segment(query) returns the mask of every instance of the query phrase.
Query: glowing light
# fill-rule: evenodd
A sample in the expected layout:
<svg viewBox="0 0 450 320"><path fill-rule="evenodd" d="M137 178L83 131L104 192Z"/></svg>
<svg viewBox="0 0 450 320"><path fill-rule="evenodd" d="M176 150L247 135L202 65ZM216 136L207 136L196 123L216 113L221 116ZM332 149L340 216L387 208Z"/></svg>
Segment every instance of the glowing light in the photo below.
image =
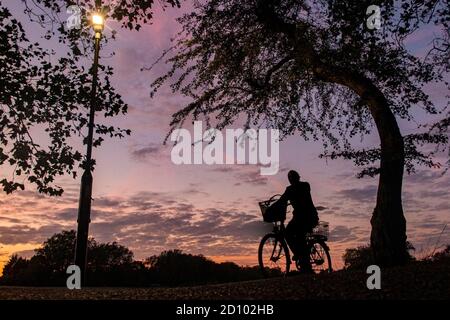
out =
<svg viewBox="0 0 450 320"><path fill-rule="evenodd" d="M103 30L104 24L104 18L101 14L97 13L94 13L92 16L92 22L94 30L95 31L97 32L101 32Z"/></svg>

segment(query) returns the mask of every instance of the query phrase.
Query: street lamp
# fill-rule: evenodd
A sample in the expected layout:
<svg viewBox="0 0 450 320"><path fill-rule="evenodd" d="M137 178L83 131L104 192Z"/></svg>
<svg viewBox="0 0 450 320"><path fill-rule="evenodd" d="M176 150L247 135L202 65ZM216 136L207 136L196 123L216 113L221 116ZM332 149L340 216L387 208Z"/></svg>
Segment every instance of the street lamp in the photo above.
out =
<svg viewBox="0 0 450 320"><path fill-rule="evenodd" d="M102 32L104 27L104 19L103 15L99 12L95 12L92 16L92 22L93 28L95 32Z"/></svg>
<svg viewBox="0 0 450 320"><path fill-rule="evenodd" d="M92 188L93 179L92 174L92 148L93 142L94 120L97 100L98 70L100 43L101 38L104 27L105 18L101 11L101 0L96 0L96 11L92 14L91 21L93 29L95 33L95 47L94 60L92 70L92 76L93 76L90 101L90 108L88 130L86 160L84 167L84 172L81 179L80 196L79 200L77 237L76 241L75 256L75 264L80 268L82 284L86 284L86 276L87 254L88 236L91 210Z"/></svg>

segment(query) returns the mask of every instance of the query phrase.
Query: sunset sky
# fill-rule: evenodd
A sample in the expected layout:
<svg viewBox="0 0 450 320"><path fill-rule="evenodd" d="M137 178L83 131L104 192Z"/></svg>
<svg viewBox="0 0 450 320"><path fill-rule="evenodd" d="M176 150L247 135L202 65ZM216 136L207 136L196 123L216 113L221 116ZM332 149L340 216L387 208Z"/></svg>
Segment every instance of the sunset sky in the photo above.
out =
<svg viewBox="0 0 450 320"><path fill-rule="evenodd" d="M310 182L315 205L327 208L319 212L321 220L330 222L331 235L329 243L335 268L342 267L342 255L345 249L369 243L370 219L375 202L377 179L355 177L358 171L351 162L342 160L328 161L317 158L322 150L321 142L305 141L295 135L282 141L280 147L280 172L273 176L261 176L257 165L173 165L170 158L171 145L163 146L162 142L169 129L170 115L181 108L188 99L163 88L152 100L149 95L149 84L168 68L162 61L151 71L141 71L141 67L150 66L170 44L170 39L180 28L175 18L190 8L161 10L157 1L154 22L138 32L122 30L116 23L109 23L106 32L118 31L117 40L102 49L102 62L115 67L114 85L130 107L127 115L118 117L114 123L132 130L131 136L121 140L107 140L101 148L93 150L97 165L94 174L93 208L90 235L102 242L116 241L130 248L135 254L135 259L142 259L165 250L177 248L193 254L202 254L217 261L232 261L245 265L256 265L259 240L272 226L263 222L257 203L276 193L282 193L287 185L287 170L292 169L299 171L302 179ZM33 188L10 195L0 194L0 270L11 254L16 253L28 257L48 237L63 230L76 229L79 181L64 176L58 183L66 188L63 197L52 198L38 194ZM444 169L419 168L416 174L405 177L403 200L407 226L408 239L416 248L417 256L424 255L435 247L450 243L450 225L443 231L444 226L450 222L449 173L443 175ZM30 37L38 40L43 31L26 19L20 1L3 1L22 21ZM425 30L410 39L410 49L420 55L428 43L431 30ZM446 101L444 86L436 85L428 88L436 104L443 105ZM379 145L378 136L374 133L361 142L360 146L369 147ZM415 130L416 124L400 122L402 133L407 134ZM415 113L418 122L426 122L423 113L417 109ZM1 176L10 175L6 168L0 168ZM445 163L448 155L441 155L440 162ZM50 42L59 53L64 49ZM74 140L74 144L79 145L80 141ZM109 57L114 50L115 56Z"/></svg>

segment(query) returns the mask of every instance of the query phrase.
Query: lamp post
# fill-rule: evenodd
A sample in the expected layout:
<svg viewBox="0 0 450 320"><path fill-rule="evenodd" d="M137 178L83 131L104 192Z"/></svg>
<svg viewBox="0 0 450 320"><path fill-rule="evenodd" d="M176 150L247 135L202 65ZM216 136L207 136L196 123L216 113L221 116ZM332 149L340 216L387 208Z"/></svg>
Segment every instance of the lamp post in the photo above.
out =
<svg viewBox="0 0 450 320"><path fill-rule="evenodd" d="M98 80L98 70L100 43L105 19L101 11L101 0L96 0L96 10L91 17L91 21L95 34L95 47L94 60L92 70L92 77L93 75L90 103L87 144L86 161L84 167L84 172L82 176L81 182L79 204L77 224L78 223L76 243L75 254L75 264L80 268L81 274L81 282L84 286L86 280L87 250L88 240L88 235L91 209L92 189L93 178L91 173L92 169L92 151L95 113L97 98L96 99Z"/></svg>

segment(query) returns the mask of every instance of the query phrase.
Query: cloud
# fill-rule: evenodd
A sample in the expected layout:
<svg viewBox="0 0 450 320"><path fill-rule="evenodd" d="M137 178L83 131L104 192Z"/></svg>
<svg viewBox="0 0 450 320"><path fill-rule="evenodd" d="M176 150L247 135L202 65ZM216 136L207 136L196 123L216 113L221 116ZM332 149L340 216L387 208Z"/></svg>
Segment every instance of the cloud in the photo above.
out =
<svg viewBox="0 0 450 320"><path fill-rule="evenodd" d="M212 172L227 173L232 172L234 170L233 167L228 165L229 166L216 166L212 169L211 170Z"/></svg>
<svg viewBox="0 0 450 320"><path fill-rule="evenodd" d="M450 213L450 201L443 201L438 203L434 206L433 211L445 211Z"/></svg>
<svg viewBox="0 0 450 320"><path fill-rule="evenodd" d="M369 185L362 187L358 188L344 189L337 192L338 196L345 199L350 200L367 203L368 202L372 203L374 202L377 191L377 186L373 185Z"/></svg>
<svg viewBox="0 0 450 320"><path fill-rule="evenodd" d="M181 199L183 195L197 195L204 197L208 195L193 184L189 184L187 189L180 192L182 196L175 197L173 193L157 192L138 192L129 196L117 197L104 196L94 199L91 217L90 234L102 242L118 241L135 252L137 258L142 258L150 255L157 254L164 250L177 248L194 253L214 256L237 255L246 255L254 253L261 237L271 230L271 224L262 223L260 216L243 212L239 205L222 204L225 208L218 207L200 208L194 202ZM29 215L27 222L17 219L8 219L8 225L0 226L0 244L11 245L23 243L34 244L39 244L55 233L62 231L76 228L77 208L72 204L56 208L52 211L41 213L39 207ZM30 225L39 225L34 228Z"/></svg>
<svg viewBox="0 0 450 320"><path fill-rule="evenodd" d="M346 226L338 225L331 230L330 233L329 241L336 242L345 242L355 240L357 237L353 234L352 230L353 229Z"/></svg>
<svg viewBox="0 0 450 320"><path fill-rule="evenodd" d="M193 202L176 197L171 193L146 191L133 194L129 196L117 197L101 196L94 201L91 227L91 235L101 242L117 241L133 250L137 259L142 259L165 250L177 248L191 253L218 257L247 256L247 263L257 263L256 257L257 247L262 236L271 231L272 225L262 222L258 212L250 213L243 211L239 203L224 203L223 206L200 208ZM75 229L77 208L68 206L42 215L49 216L40 220L41 226L32 228L22 223L0 227L0 243L7 245L19 243L41 243L53 234L65 229ZM329 244L332 248L333 258L337 259L344 249L368 241L371 227L363 228L354 224L350 225L337 224L330 232ZM414 238L414 244L424 248L427 242L425 234L433 234L432 241L438 241L438 235L443 226L442 222L439 218L428 215L409 222L408 236ZM345 212L352 221L357 217L364 216L356 210L346 210ZM202 195L202 191L193 184L188 184L187 192ZM360 193L351 191L352 195L358 194L354 198L361 199ZM366 213L363 218L367 219L371 215ZM448 236L444 234L443 241L447 240Z"/></svg>
<svg viewBox="0 0 450 320"><path fill-rule="evenodd" d="M97 207L118 207L122 205L123 201L123 200L119 198L104 197L101 197L94 199L94 206Z"/></svg>
<svg viewBox="0 0 450 320"><path fill-rule="evenodd" d="M189 188L182 190L180 193L184 195L200 195L206 197L210 196L211 195L207 192L201 190L196 187L195 188L195 184L190 184Z"/></svg>
<svg viewBox="0 0 450 320"><path fill-rule="evenodd" d="M118 239L133 250L138 252L140 256L156 254L163 250L174 248L186 249L190 251L195 250L206 255L231 254L237 254L237 247L240 247L239 253L241 254L246 251L247 246L255 246L262 235L268 231L267 225L261 222L260 218L238 211L213 208L199 209L190 203L176 203L176 204L157 209L151 208L138 212L130 212L126 214L119 214L117 218L109 217L113 220L92 223L92 234L102 241L106 241L110 238ZM135 209L145 207L144 204L135 203ZM240 244L235 246L232 244Z"/></svg>
<svg viewBox="0 0 450 320"><path fill-rule="evenodd" d="M145 160L149 157L154 157L159 156L162 150L163 146L159 144L151 143L143 147L134 146L131 151L131 154L134 159L141 161Z"/></svg>
<svg viewBox="0 0 450 320"><path fill-rule="evenodd" d="M237 186L242 184L246 184L254 186L260 186L265 185L267 184L269 180L268 180L267 176L265 176L261 175L259 169L255 171L240 172L235 175L235 178L240 182L236 182L235 185Z"/></svg>
<svg viewBox="0 0 450 320"><path fill-rule="evenodd" d="M448 179L448 176L442 175L441 171L424 170L420 170L410 175L406 175L404 179L405 183L419 184L423 185L425 183L434 183L438 181L446 181L446 185L449 186L450 184L450 179Z"/></svg>
<svg viewBox="0 0 450 320"><path fill-rule="evenodd" d="M238 182L234 182L234 186L247 185L258 186L267 185L270 179L266 176L261 175L259 167L257 167L250 165L221 165L210 169L211 172L218 173L233 174L233 178Z"/></svg>
<svg viewBox="0 0 450 320"><path fill-rule="evenodd" d="M35 250L33 249L29 249L31 250L26 250L16 251L15 254L16 254L20 257L25 258L30 258L35 254Z"/></svg>
<svg viewBox="0 0 450 320"><path fill-rule="evenodd" d="M25 225L18 225L6 227L0 225L0 243L7 245L21 243L40 243L52 235L59 232L65 228L65 226L60 224L52 224L50 225L46 225L36 228L29 227Z"/></svg>
<svg viewBox="0 0 450 320"><path fill-rule="evenodd" d="M2 222L13 223L17 224L22 222L22 220L21 219L13 218L6 216L0 216L0 221Z"/></svg>

